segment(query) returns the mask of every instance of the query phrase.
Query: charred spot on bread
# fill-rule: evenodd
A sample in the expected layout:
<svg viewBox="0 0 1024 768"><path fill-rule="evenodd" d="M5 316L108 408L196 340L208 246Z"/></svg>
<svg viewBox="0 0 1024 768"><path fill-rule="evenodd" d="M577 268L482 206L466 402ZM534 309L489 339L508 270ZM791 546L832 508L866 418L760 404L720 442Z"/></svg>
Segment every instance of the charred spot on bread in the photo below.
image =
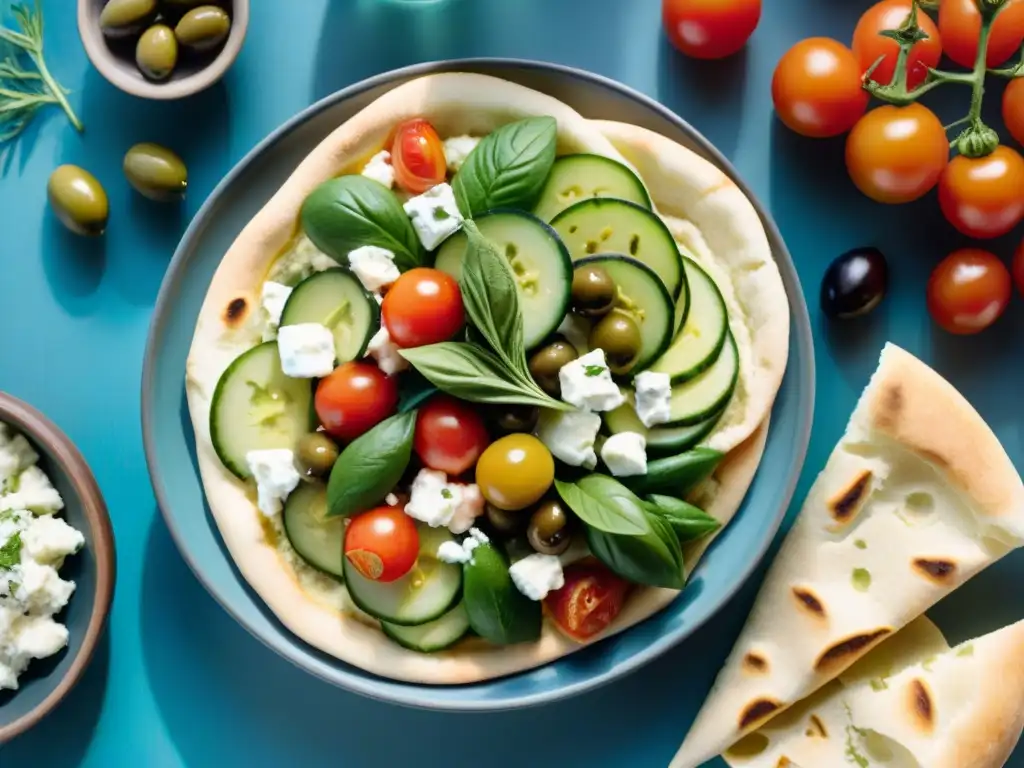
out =
<svg viewBox="0 0 1024 768"><path fill-rule="evenodd" d="M810 715L810 726L805 734L809 737L814 737L827 738L828 736L827 731L822 720L816 715Z"/></svg>
<svg viewBox="0 0 1024 768"><path fill-rule="evenodd" d="M767 660L761 654L754 652L749 652L744 656L743 663L744 667L749 671L760 674L767 671L769 665Z"/></svg>
<svg viewBox="0 0 1024 768"><path fill-rule="evenodd" d="M826 618L826 613L825 608L819 599L808 588L802 587L793 587L792 591L797 600L798 604L805 610L818 618Z"/></svg>
<svg viewBox="0 0 1024 768"><path fill-rule="evenodd" d="M776 768L790 768L794 764L787 757L783 756L779 758L777 763Z"/></svg>
<svg viewBox="0 0 1024 768"><path fill-rule="evenodd" d="M956 563L948 559L942 558L922 558L921 557L913 559L913 564L914 568L928 579L940 584L946 584L954 578L956 573Z"/></svg>
<svg viewBox="0 0 1024 768"><path fill-rule="evenodd" d="M248 308L248 303L245 297L238 297L231 300L224 312L223 319L226 325L233 328L239 326L244 319Z"/></svg>
<svg viewBox="0 0 1024 768"><path fill-rule="evenodd" d="M815 664L815 671L821 673L832 671L838 672L845 668L857 658L884 638L892 633L892 628L881 628L870 632L853 635L832 645L821 654Z"/></svg>
<svg viewBox="0 0 1024 768"><path fill-rule="evenodd" d="M935 721L935 712L932 697L924 681L915 679L910 682L908 689L909 706L912 714L912 719L923 731L930 732L934 729Z"/></svg>
<svg viewBox="0 0 1024 768"><path fill-rule="evenodd" d="M761 698L755 700L746 706L742 712L739 719L739 729L744 730L765 720L771 715L781 709L782 705L779 701L767 698Z"/></svg>
<svg viewBox="0 0 1024 768"><path fill-rule="evenodd" d="M905 403L902 385L898 383L889 383L881 394L876 417L877 424L884 428L892 429L900 420Z"/></svg>
<svg viewBox="0 0 1024 768"><path fill-rule="evenodd" d="M848 523L856 516L867 497L873 476L871 470L863 470L846 489L839 492L828 502L829 510L835 520L842 524Z"/></svg>

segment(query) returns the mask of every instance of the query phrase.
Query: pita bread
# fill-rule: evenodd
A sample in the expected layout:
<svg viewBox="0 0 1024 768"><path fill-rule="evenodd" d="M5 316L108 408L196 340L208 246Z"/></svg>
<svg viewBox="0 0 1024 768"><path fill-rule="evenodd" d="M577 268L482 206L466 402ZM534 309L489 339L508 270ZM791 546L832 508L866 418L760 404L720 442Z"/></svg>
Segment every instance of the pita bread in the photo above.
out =
<svg viewBox="0 0 1024 768"><path fill-rule="evenodd" d="M770 569L741 635L672 765L677 768L697 766L823 686L948 593L1024 541L1024 487L1008 456L980 416L948 382L904 350L889 344L842 437L808 495L800 515Z"/></svg>

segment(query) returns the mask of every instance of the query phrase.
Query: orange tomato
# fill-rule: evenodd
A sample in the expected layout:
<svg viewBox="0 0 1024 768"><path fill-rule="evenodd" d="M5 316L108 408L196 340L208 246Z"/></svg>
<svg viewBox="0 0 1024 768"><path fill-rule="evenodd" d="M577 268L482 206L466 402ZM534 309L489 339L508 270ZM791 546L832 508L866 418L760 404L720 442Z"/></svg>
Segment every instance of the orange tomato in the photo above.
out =
<svg viewBox="0 0 1024 768"><path fill-rule="evenodd" d="M944 171L939 182L939 202L945 217L957 230L971 237L982 239L998 237L1007 233L1024 219L1024 158L1010 147L1000 146L992 154L981 158L955 157Z"/></svg>
<svg viewBox="0 0 1024 768"><path fill-rule="evenodd" d="M1010 133L1018 143L1024 144L1024 78L1017 78L1010 81L1004 92L1002 108L1003 121Z"/></svg>
<svg viewBox="0 0 1024 768"><path fill-rule="evenodd" d="M549 594L545 602L557 626L566 634L575 640L586 640L607 628L620 612L630 586L628 582L613 573L602 564L575 563L564 570L564 586Z"/></svg>
<svg viewBox="0 0 1024 768"><path fill-rule="evenodd" d="M759 23L762 5L761 0L663 0L662 15L665 32L673 45L687 56L700 59L719 59L736 53L745 45Z"/></svg>
<svg viewBox="0 0 1024 768"><path fill-rule="evenodd" d="M936 267L928 281L926 299L929 312L937 324L948 332L959 335L971 335L987 328L1003 314L1009 302L1012 290L1010 274L1005 265L993 254L985 250L967 248L953 252Z"/></svg>
<svg viewBox="0 0 1024 768"><path fill-rule="evenodd" d="M343 549L345 556L361 575L368 579L385 583L394 581L409 572L417 560L419 549L418 529L412 519L400 507L378 507L351 518L345 533Z"/></svg>
<svg viewBox="0 0 1024 768"><path fill-rule="evenodd" d="M898 29L909 16L912 5L911 0L882 0L867 10L859 20L854 32L852 48L860 63L861 68L865 73L878 59L883 59L872 74L872 79L879 84L889 84L893 77L900 46L896 41L879 33L883 31ZM942 45L939 31L932 19L923 11L918 9L916 21L928 38L916 43L911 50L908 59L908 87L913 88L922 83L927 76L929 67L937 67L942 54Z"/></svg>
<svg viewBox="0 0 1024 768"><path fill-rule="evenodd" d="M941 0L938 19L938 24L945 52L951 60L964 67L973 68L978 50L978 43L981 27L981 18L975 0ZM991 30L986 59L990 68L1008 61L1019 49L1024 39L1024 0L1010 0L996 19Z"/></svg>
<svg viewBox="0 0 1024 768"><path fill-rule="evenodd" d="M460 287L455 279L446 273L432 268L420 267L403 273L386 293L381 307L383 323L395 344L404 348L418 347L449 340L463 327L465 313Z"/></svg>
<svg viewBox="0 0 1024 768"><path fill-rule="evenodd" d="M443 143L432 125L426 119L413 119L403 123L396 128L391 149L391 159L396 181L400 187L415 194L423 193L445 180L447 171L447 164Z"/></svg>

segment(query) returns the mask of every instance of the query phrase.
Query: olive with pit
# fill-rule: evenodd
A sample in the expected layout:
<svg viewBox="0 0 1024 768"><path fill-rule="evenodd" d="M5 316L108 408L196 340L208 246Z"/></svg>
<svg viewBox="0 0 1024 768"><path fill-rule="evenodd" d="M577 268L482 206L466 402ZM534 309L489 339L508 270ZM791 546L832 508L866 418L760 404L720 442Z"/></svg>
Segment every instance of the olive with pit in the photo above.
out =
<svg viewBox="0 0 1024 768"><path fill-rule="evenodd" d="M322 432L314 432L304 435L298 442L296 456L300 471L310 477L321 477L329 474L339 456L339 450L337 444Z"/></svg>
<svg viewBox="0 0 1024 768"><path fill-rule="evenodd" d="M535 407L519 405L506 405L497 412L493 419L494 423L500 431L505 433L530 432L536 424L539 416L539 410Z"/></svg>
<svg viewBox="0 0 1024 768"><path fill-rule="evenodd" d="M175 28L175 35L180 44L197 51L206 51L214 48L221 44L228 36L231 26L231 19L225 10L219 7L210 5L203 5L188 11L179 21Z"/></svg>
<svg viewBox="0 0 1024 768"><path fill-rule="evenodd" d="M520 531L525 525L527 517L523 511L517 510L504 510L488 502L485 507L486 518L496 533L503 537L509 537Z"/></svg>
<svg viewBox="0 0 1024 768"><path fill-rule="evenodd" d="M641 350L642 340L639 326L633 317L619 309L608 314L597 323L592 330L588 342L591 349L601 348L604 352L610 369L615 374L626 373L634 364Z"/></svg>
<svg viewBox="0 0 1024 768"><path fill-rule="evenodd" d="M556 555L561 554L567 550L571 542L570 519L559 501L550 500L541 503L531 515L527 531L528 542L539 554Z"/></svg>
<svg viewBox="0 0 1024 768"><path fill-rule="evenodd" d="M155 19L158 11L158 0L109 0L101 12L99 21L102 32L105 36L115 39L130 36L138 33Z"/></svg>
<svg viewBox="0 0 1024 768"><path fill-rule="evenodd" d="M563 339L559 338L546 345L532 355L529 361L529 369L532 376L543 390L554 397L560 396L559 372L563 366L578 358L578 353L574 346Z"/></svg>
<svg viewBox="0 0 1024 768"><path fill-rule="evenodd" d="M186 193L188 182L188 173L184 162L171 150L154 143L139 143L130 148L124 157L123 170L129 182L139 193L152 200L163 201L180 200Z"/></svg>
<svg viewBox="0 0 1024 768"><path fill-rule="evenodd" d="M617 292L615 283L605 269L598 266L591 266L587 265L574 270L571 292L572 308L579 314L590 317L599 317L604 315L612 309L615 303Z"/></svg>
<svg viewBox="0 0 1024 768"><path fill-rule="evenodd" d="M48 182L47 191L50 204L57 217L68 229L76 234L87 236L95 236L102 235L106 228L109 214L109 203L105 190L98 180L86 170L74 165L62 165L53 171Z"/></svg>
<svg viewBox="0 0 1024 768"><path fill-rule="evenodd" d="M140 36L136 48L136 62L142 74L150 80L159 81L167 79L172 73L177 63L178 55L178 43L173 31L169 26L162 24L157 24L150 27Z"/></svg>

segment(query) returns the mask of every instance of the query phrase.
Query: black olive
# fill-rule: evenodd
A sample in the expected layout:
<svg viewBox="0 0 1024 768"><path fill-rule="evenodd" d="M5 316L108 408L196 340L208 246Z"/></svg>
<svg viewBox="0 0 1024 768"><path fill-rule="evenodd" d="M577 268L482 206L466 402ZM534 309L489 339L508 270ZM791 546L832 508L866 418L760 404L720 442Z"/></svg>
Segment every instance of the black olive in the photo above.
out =
<svg viewBox="0 0 1024 768"><path fill-rule="evenodd" d="M536 407L521 405L506 405L491 411L491 419L499 432L506 434L525 432L530 432L536 424L539 416L539 411Z"/></svg>
<svg viewBox="0 0 1024 768"><path fill-rule="evenodd" d="M503 537L509 537L519 532L525 527L528 520L527 514L521 510L510 511L501 509L488 503L485 507L486 518L496 533Z"/></svg>
<svg viewBox="0 0 1024 768"><path fill-rule="evenodd" d="M882 301L888 289L888 266L884 256L877 248L858 248L845 253L834 260L827 269L822 279L820 299L822 310L826 316L841 319L849 319L869 313Z"/></svg>

